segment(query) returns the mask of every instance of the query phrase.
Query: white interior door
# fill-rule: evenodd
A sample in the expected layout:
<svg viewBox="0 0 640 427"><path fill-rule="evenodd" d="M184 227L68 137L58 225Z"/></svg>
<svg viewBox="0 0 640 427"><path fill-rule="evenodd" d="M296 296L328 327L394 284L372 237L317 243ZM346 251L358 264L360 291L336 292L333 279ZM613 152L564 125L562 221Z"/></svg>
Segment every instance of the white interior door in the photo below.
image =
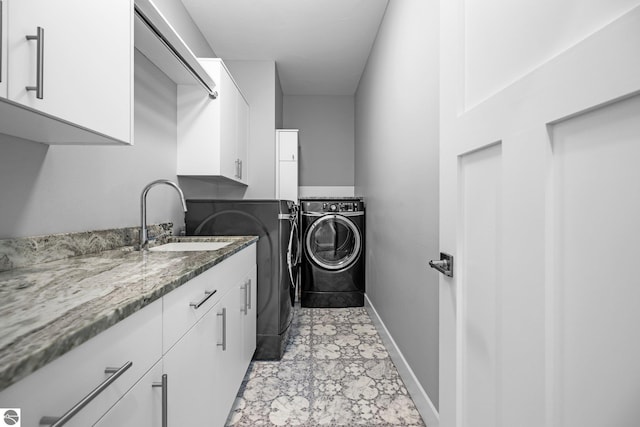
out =
<svg viewBox="0 0 640 427"><path fill-rule="evenodd" d="M7 52L8 48L7 37L7 13L6 0L0 0L0 98L7 98Z"/></svg>
<svg viewBox="0 0 640 427"><path fill-rule="evenodd" d="M573 0L533 2L506 0L441 0L441 250L455 255L455 277L440 277L440 425L444 427L476 426L499 427L581 427L600 426L631 427L640 425L640 342L637 331L640 320L640 285L636 266L640 257L640 12L639 0Z"/></svg>

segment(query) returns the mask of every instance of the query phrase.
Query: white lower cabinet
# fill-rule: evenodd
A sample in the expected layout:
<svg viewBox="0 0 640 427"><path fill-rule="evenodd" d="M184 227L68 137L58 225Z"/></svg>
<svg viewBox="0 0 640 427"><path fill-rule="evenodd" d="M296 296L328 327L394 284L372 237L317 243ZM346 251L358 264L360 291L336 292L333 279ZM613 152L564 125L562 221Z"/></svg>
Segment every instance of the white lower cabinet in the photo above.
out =
<svg viewBox="0 0 640 427"><path fill-rule="evenodd" d="M256 348L256 336L257 268L255 264L255 249L249 249L247 253L229 259L210 270L207 280L200 276L200 282L210 283L221 278L219 273L225 272L226 285L218 280L216 296L213 306L187 307L193 311L208 308L188 331L170 347L163 357L161 362L145 375L96 425L100 427L149 427L162 425L162 387L151 387L155 384L160 385L164 373L167 396L166 409L168 426L200 426L215 427L224 425L236 395ZM182 286L182 293L188 294L198 290L203 286L195 280ZM179 293L166 295L183 309L186 304ZM165 312L171 314L168 320L178 318L176 310L165 306ZM207 303L214 299L213 295Z"/></svg>
<svg viewBox="0 0 640 427"><path fill-rule="evenodd" d="M98 386L113 375L114 368L121 371L120 375L64 425L68 427L98 426L103 427L159 427L167 420L169 426L223 426L255 349L256 297L256 245L252 244L156 301L4 390L0 392L0 407L21 409L23 426L49 426ZM166 374L166 386L160 387ZM215 293L205 294L213 289Z"/></svg>
<svg viewBox="0 0 640 427"><path fill-rule="evenodd" d="M205 426L211 419L215 410L216 388L220 385L216 380L217 369L220 362L217 347L217 316L215 310L211 310L187 333L180 340L163 358L164 372L167 376L168 390L168 422L170 426Z"/></svg>
<svg viewBox="0 0 640 427"><path fill-rule="evenodd" d="M13 408L21 408L22 426L48 426L53 422L41 423L43 419L61 417L87 396L99 385L114 375L110 368L122 369L122 374L100 393L66 423L66 427L84 427L92 425L128 391L153 365L161 360L162 301L158 300L72 350L23 379L0 392L0 407Z"/></svg>
<svg viewBox="0 0 640 427"><path fill-rule="evenodd" d="M233 285L227 286L221 298L163 357L164 371L167 375L168 387L168 421L170 426L181 425L214 427L223 426L232 406L234 400L255 349L255 301L251 306L253 311L245 310L248 305L248 293L245 297L245 283L250 285L248 277L255 276L256 266L244 264L244 273L239 280L237 273ZM245 342L252 342L251 356L248 356L248 347ZM249 312L254 316L251 320ZM253 338L248 337L252 332Z"/></svg>

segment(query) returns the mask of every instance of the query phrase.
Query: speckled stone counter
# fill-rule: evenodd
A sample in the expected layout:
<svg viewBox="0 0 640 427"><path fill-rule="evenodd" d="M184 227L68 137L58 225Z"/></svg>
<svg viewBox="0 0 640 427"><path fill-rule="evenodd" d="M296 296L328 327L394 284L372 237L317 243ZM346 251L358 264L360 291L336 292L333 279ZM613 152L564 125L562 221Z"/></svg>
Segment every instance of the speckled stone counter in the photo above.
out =
<svg viewBox="0 0 640 427"><path fill-rule="evenodd" d="M93 254L121 247L135 245L139 240L139 227L122 228L71 233L66 233L20 238L0 239L0 272L13 269L82 255ZM173 223L168 223L148 225L148 234L159 242L166 241L173 233Z"/></svg>
<svg viewBox="0 0 640 427"><path fill-rule="evenodd" d="M258 240L258 237L246 236L226 237L173 237L170 241L231 241L229 245L214 251L174 252L140 252L127 247L35 264L0 272L0 391L154 301L203 272Z"/></svg>

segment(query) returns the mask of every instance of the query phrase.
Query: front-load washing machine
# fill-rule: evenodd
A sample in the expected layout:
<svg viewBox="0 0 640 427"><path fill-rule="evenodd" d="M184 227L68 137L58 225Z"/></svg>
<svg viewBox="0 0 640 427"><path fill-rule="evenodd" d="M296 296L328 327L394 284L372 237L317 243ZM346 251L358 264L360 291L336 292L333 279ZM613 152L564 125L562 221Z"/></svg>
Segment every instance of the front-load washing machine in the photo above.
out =
<svg viewBox="0 0 640 427"><path fill-rule="evenodd" d="M363 200L358 198L332 199L315 198L313 199L300 199L301 237L302 255L300 284L301 290L301 307L355 307L364 305L365 281L364 261L365 257L365 216Z"/></svg>

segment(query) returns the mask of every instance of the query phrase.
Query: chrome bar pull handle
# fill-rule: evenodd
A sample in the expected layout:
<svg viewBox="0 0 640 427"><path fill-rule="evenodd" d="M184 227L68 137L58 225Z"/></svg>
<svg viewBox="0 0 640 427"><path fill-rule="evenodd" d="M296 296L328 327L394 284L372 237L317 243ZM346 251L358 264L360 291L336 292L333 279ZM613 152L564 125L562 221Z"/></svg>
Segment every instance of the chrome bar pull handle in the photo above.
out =
<svg viewBox="0 0 640 427"><path fill-rule="evenodd" d="M221 313L217 313L217 316L221 316L222 318L222 343L218 343L217 346L221 346L223 351L226 351L227 331L226 330L226 317L227 319L226 312L226 308L223 308Z"/></svg>
<svg viewBox="0 0 640 427"><path fill-rule="evenodd" d="M252 289L251 291L252 285L252 280L250 279L249 278L246 287L247 285L247 294L248 292L247 303L248 309L251 309L251 295ZM246 310L245 313L246 315Z"/></svg>
<svg viewBox="0 0 640 427"><path fill-rule="evenodd" d="M111 375L93 390L79 402L63 415L60 417L45 416L41 418L39 424L42 425L46 425L52 427L61 427L69 421L81 410L96 397L110 385L127 370L132 366L132 362L129 361L119 368L106 368L104 373L111 373Z"/></svg>
<svg viewBox="0 0 640 427"><path fill-rule="evenodd" d="M168 375L163 373L160 383L153 383L151 387L161 387L162 391L161 426L164 427L168 427Z"/></svg>
<svg viewBox="0 0 640 427"><path fill-rule="evenodd" d="M203 304L217 292L217 290L212 290L214 291L205 291L205 297L203 297L203 299L198 302L191 302L189 305L195 309L196 309L200 308Z"/></svg>
<svg viewBox="0 0 640 427"><path fill-rule="evenodd" d="M243 161L241 160L239 160L239 178L242 179L243 171Z"/></svg>
<svg viewBox="0 0 640 427"><path fill-rule="evenodd" d="M36 86L27 86L26 89L28 91L36 91L36 99L43 99L44 66L44 28L40 27L37 27L37 35L27 35L26 38L28 41L35 40L37 41L37 61L36 68L37 66L36 75Z"/></svg>
<svg viewBox="0 0 640 427"><path fill-rule="evenodd" d="M246 282L239 288L244 291L244 297L243 306L240 311L245 315L247 315L248 310L247 301L247 284Z"/></svg>

